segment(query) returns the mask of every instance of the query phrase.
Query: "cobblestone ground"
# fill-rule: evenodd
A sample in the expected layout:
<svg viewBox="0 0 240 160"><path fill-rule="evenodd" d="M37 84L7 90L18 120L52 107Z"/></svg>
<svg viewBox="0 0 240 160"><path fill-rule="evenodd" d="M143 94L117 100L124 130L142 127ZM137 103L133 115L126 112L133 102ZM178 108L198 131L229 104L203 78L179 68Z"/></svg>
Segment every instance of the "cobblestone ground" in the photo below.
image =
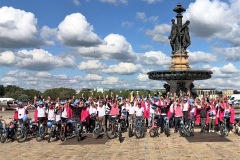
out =
<svg viewBox="0 0 240 160"><path fill-rule="evenodd" d="M216 159L219 160L224 159L235 160L239 159L240 155L240 137L234 134L230 134L227 138L232 142L214 142L208 143L206 142L190 143L184 138L178 136L180 135L173 132L169 138L162 134L158 137L152 138L147 134L145 138L141 139L137 139L134 137L130 138L129 139L125 132L124 136L126 137L123 143L119 143L119 141L114 139L109 141L105 144L85 145L59 145L62 143L60 141L48 143L47 141L38 142L34 139L23 143L11 142L0 144L0 156L2 160L27 160L44 159L49 160L56 159L63 160L61 159L74 160L82 159L89 160L87 159L108 160L106 159L117 160L133 159L140 160L153 160L170 159L174 160L193 159L207 159L212 160ZM3 113L1 111L0 114L5 118L12 116L12 112L7 111Z"/></svg>

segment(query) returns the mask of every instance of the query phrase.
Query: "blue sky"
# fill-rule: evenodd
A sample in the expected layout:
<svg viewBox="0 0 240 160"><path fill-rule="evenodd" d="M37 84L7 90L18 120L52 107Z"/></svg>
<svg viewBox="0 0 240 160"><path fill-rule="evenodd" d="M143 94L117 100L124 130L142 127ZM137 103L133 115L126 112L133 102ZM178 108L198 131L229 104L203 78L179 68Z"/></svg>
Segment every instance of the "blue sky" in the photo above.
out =
<svg viewBox="0 0 240 160"><path fill-rule="evenodd" d="M213 77L207 81L194 81L195 87L208 87L220 90L229 88L240 89L239 75L240 45L240 0L117 0L43 0L39 1L21 0L0 0L0 84L7 85L16 85L28 89L35 89L43 91L50 88L61 87L69 87L78 90L82 88L143 88L150 89L163 88L164 81L153 81L148 79L147 72L155 70L163 70L168 69L171 61L171 49L168 38L171 28L171 20L177 15L172 9L180 2L186 10L183 15L183 22L190 19L190 34L192 43L188 48L189 61L192 69L205 69L213 71Z"/></svg>

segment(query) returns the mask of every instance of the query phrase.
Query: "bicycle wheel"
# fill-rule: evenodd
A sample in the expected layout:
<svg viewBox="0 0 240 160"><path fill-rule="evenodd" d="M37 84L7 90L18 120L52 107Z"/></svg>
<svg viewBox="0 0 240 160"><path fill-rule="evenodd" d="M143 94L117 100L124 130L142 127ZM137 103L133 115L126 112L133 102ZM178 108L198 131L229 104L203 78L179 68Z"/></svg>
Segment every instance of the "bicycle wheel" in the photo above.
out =
<svg viewBox="0 0 240 160"><path fill-rule="evenodd" d="M111 126L115 124L109 124L107 131L107 137L110 139L114 139L115 137L115 135L114 126Z"/></svg>
<svg viewBox="0 0 240 160"><path fill-rule="evenodd" d="M121 144L123 141L122 132L120 128L119 130L118 133L119 131L118 136L119 134L119 140Z"/></svg>
<svg viewBox="0 0 240 160"><path fill-rule="evenodd" d="M25 127L24 127L21 129L17 130L15 134L16 140L20 143L26 141L27 137L27 131Z"/></svg>
<svg viewBox="0 0 240 160"><path fill-rule="evenodd" d="M40 125L38 133L36 135L36 140L39 142L43 140L44 138L44 128L45 127L41 126Z"/></svg>
<svg viewBox="0 0 240 160"><path fill-rule="evenodd" d="M93 138L97 139L99 137L100 133L100 129L99 128L95 128L93 131Z"/></svg>
<svg viewBox="0 0 240 160"><path fill-rule="evenodd" d="M128 131L128 136L131 137L132 137L133 133L132 132L132 126L129 126Z"/></svg>
<svg viewBox="0 0 240 160"><path fill-rule="evenodd" d="M2 130L1 136L0 137L1 143L4 143L7 139L8 135L8 131L6 130Z"/></svg>
<svg viewBox="0 0 240 160"><path fill-rule="evenodd" d="M170 132L169 125L165 125L165 134L168 138L170 136Z"/></svg>
<svg viewBox="0 0 240 160"><path fill-rule="evenodd" d="M179 133L181 137L184 137L184 135L182 127L179 128Z"/></svg>
<svg viewBox="0 0 240 160"><path fill-rule="evenodd" d="M155 129L150 129L149 133L150 135L150 137L156 137L156 133Z"/></svg>
<svg viewBox="0 0 240 160"><path fill-rule="evenodd" d="M220 136L223 136L224 138L224 127L225 129L224 124L221 124L220 127Z"/></svg>
<svg viewBox="0 0 240 160"><path fill-rule="evenodd" d="M141 127L136 127L135 132L136 139L137 138L142 138L143 132Z"/></svg>

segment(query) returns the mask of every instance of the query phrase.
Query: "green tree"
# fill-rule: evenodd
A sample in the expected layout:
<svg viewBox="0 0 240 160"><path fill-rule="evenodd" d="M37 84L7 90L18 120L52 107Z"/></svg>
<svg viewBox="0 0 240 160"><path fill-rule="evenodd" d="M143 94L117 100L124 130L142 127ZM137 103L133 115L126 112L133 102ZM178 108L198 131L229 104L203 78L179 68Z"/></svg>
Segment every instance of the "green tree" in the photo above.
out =
<svg viewBox="0 0 240 160"><path fill-rule="evenodd" d="M2 85L0 85L0 95L1 97L5 95L5 87Z"/></svg>

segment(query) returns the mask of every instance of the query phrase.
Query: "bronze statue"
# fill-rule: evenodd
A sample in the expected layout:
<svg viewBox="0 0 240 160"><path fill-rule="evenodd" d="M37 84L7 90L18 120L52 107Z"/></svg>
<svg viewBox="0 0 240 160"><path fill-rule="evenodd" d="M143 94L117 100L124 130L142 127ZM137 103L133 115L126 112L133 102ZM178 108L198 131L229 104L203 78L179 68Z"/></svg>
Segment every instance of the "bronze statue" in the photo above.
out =
<svg viewBox="0 0 240 160"><path fill-rule="evenodd" d="M183 43L181 43L184 50L186 51L187 47L191 44L189 32L189 27L187 26L191 23L190 22L188 19L185 24L181 27L180 32L181 34L182 32L182 37L181 42Z"/></svg>
<svg viewBox="0 0 240 160"><path fill-rule="evenodd" d="M173 54L176 50L176 42L178 34L178 25L176 24L174 19L171 20L172 23L172 27L171 32L169 37L170 41L170 44L172 48L172 52Z"/></svg>

